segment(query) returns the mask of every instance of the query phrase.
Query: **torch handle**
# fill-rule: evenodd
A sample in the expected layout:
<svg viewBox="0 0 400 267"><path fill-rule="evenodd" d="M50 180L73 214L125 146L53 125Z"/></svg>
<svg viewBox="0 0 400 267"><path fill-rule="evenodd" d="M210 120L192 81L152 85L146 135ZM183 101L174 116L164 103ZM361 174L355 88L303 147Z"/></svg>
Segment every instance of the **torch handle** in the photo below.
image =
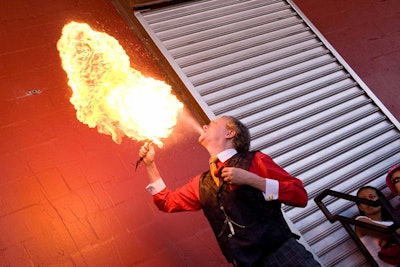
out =
<svg viewBox="0 0 400 267"><path fill-rule="evenodd" d="M136 172L139 165L143 160L143 157L140 157L136 162L135 168L135 172Z"/></svg>
<svg viewBox="0 0 400 267"><path fill-rule="evenodd" d="M136 162L135 169L135 173L139 165L143 160L143 157L140 157ZM150 141L147 145L148 146L152 144L153 142L154 141Z"/></svg>

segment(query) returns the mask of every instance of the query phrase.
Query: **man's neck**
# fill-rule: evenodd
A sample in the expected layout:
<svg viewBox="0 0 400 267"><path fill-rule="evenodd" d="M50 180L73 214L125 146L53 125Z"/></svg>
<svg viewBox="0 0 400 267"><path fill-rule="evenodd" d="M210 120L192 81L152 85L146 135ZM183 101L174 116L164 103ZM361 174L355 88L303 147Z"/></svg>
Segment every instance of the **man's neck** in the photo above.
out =
<svg viewBox="0 0 400 267"><path fill-rule="evenodd" d="M236 149L232 148L227 148L229 149L226 149L216 154L216 155L221 162L224 162L229 159L236 154L237 154L237 153Z"/></svg>
<svg viewBox="0 0 400 267"><path fill-rule="evenodd" d="M230 149L234 149L234 146L233 148L232 144L225 143L223 144L215 144L207 146L205 146L211 157L212 156L216 156L220 153L226 150Z"/></svg>

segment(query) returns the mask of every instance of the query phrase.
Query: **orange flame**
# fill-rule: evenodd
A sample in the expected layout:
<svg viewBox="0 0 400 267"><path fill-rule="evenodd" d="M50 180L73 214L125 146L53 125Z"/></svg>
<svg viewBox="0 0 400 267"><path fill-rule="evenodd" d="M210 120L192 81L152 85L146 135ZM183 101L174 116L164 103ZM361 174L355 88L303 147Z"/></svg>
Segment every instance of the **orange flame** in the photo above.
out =
<svg viewBox="0 0 400 267"><path fill-rule="evenodd" d="M116 39L104 33L92 30L88 24L72 22L64 26L61 37L57 44L63 67L69 79L68 83L73 92L70 101L75 107L78 120L92 128L96 127L100 133L109 134L116 143L121 143L124 136L140 141L149 140L161 147L163 138L167 138L172 131L177 122L177 115L183 110L183 105L171 92L171 87L163 82L144 76L138 71L130 67L130 59Z"/></svg>

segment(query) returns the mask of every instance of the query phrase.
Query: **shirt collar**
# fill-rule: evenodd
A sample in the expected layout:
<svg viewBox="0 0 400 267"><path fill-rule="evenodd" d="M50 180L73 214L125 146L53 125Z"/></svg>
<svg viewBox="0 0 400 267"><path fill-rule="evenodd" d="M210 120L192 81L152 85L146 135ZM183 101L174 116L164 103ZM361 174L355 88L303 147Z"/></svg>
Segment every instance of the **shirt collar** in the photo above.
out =
<svg viewBox="0 0 400 267"><path fill-rule="evenodd" d="M236 149L232 148L225 150L217 154L218 159L222 162L225 162L226 161L236 154L237 154L237 153Z"/></svg>

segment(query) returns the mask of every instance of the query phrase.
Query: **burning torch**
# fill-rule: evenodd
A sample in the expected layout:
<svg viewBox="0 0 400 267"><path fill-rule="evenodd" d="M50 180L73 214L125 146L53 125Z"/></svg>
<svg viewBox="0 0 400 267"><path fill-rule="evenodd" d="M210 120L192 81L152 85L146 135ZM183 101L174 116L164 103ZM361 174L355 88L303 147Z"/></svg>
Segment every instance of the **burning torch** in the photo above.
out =
<svg viewBox="0 0 400 267"><path fill-rule="evenodd" d="M135 170L136 172L139 165L143 160L143 157L140 157L136 162L135 166ZM149 142L147 142L146 145L149 146L154 142L151 141Z"/></svg>

